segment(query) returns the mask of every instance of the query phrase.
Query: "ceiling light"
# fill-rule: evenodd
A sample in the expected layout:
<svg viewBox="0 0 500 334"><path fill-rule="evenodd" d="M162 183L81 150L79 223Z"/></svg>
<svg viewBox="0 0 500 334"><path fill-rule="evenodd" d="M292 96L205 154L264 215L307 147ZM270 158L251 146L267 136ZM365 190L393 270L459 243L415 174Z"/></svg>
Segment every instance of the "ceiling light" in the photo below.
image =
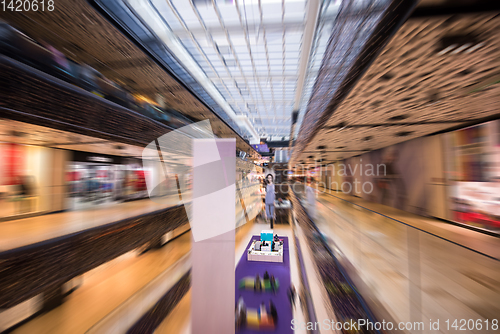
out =
<svg viewBox="0 0 500 334"><path fill-rule="evenodd" d="M457 33L450 35L444 36L440 38L438 46L438 50L442 50L437 55L443 55L448 52L453 50L452 54L456 54L470 47L470 46L478 44L481 41L479 35L471 33L460 32L462 33Z"/></svg>
<svg viewBox="0 0 500 334"><path fill-rule="evenodd" d="M477 44L465 51L465 53L469 53L475 50L484 45L484 43L481 43Z"/></svg>
<svg viewBox="0 0 500 334"><path fill-rule="evenodd" d="M212 1L210 0L193 0L193 3L196 7L201 6L208 6L212 5Z"/></svg>
<svg viewBox="0 0 500 334"><path fill-rule="evenodd" d="M463 50L471 45L472 44L469 43L465 44L453 51L452 54L455 54Z"/></svg>
<svg viewBox="0 0 500 334"><path fill-rule="evenodd" d="M439 52L438 55L443 55L457 46L457 44L454 44L450 46Z"/></svg>
<svg viewBox="0 0 500 334"><path fill-rule="evenodd" d="M342 122L340 123L336 126L340 128L336 131L340 131L346 128L347 126L348 125L344 122Z"/></svg>

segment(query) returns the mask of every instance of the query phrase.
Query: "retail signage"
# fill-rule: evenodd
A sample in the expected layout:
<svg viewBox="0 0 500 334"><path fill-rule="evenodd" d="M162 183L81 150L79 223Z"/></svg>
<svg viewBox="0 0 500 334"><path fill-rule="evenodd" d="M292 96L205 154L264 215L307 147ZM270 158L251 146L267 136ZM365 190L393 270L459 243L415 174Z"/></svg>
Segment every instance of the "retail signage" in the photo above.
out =
<svg viewBox="0 0 500 334"><path fill-rule="evenodd" d="M99 156L90 156L86 159L88 159L88 161L99 162L103 162L112 163L113 161L113 159L111 158Z"/></svg>
<svg viewBox="0 0 500 334"><path fill-rule="evenodd" d="M258 152L261 153L268 153L269 151L268 145L266 144L255 144L251 146Z"/></svg>
<svg viewBox="0 0 500 334"><path fill-rule="evenodd" d="M104 164L120 164L124 163L124 158L119 156L107 155L100 154L98 153L78 151L72 151L73 155L72 161L81 162L103 163Z"/></svg>

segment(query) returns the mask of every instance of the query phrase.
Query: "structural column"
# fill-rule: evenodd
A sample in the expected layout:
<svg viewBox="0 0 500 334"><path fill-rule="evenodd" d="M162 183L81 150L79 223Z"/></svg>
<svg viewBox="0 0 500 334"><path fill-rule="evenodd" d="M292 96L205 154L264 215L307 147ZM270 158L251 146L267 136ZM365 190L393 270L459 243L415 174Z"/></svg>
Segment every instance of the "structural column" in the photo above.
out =
<svg viewBox="0 0 500 334"><path fill-rule="evenodd" d="M232 139L196 139L193 143L193 192L190 221L193 236L192 259L192 299L191 306L192 314L191 321L193 334L206 334L235 333L235 203L236 139Z"/></svg>

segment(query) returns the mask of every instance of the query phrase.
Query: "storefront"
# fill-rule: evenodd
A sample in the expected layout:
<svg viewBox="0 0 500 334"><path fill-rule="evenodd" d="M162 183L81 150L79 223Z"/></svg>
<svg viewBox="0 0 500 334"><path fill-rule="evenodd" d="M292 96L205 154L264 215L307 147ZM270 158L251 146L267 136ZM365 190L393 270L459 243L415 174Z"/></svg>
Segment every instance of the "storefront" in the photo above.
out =
<svg viewBox="0 0 500 334"><path fill-rule="evenodd" d="M141 159L125 157L106 155L77 151L72 151L70 160L67 167L66 178L68 186L68 208L74 210L83 209L90 206L101 205L121 201L147 198L148 194L146 186L146 177L155 177L157 171L144 170Z"/></svg>
<svg viewBox="0 0 500 334"><path fill-rule="evenodd" d="M449 193L450 197L451 219L459 222L496 230L500 229L500 119L453 132L447 134L446 143L448 147L447 168L447 175L451 185Z"/></svg>
<svg viewBox="0 0 500 334"><path fill-rule="evenodd" d="M13 143L0 143L0 219L4 220L15 217L62 210L63 206L62 200L64 193L63 179L59 173L66 160L66 151L38 146Z"/></svg>

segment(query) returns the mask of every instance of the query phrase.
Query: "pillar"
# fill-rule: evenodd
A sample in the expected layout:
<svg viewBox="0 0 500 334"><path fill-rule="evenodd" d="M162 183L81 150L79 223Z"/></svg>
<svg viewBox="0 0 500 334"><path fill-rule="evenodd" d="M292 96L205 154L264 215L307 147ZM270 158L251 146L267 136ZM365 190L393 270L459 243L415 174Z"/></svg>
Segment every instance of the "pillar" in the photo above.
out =
<svg viewBox="0 0 500 334"><path fill-rule="evenodd" d="M191 310L192 334L215 334L226 333L230 334L235 332L235 205L236 139L230 139L194 139L193 144L193 191L190 221L193 236L192 259L192 295Z"/></svg>

